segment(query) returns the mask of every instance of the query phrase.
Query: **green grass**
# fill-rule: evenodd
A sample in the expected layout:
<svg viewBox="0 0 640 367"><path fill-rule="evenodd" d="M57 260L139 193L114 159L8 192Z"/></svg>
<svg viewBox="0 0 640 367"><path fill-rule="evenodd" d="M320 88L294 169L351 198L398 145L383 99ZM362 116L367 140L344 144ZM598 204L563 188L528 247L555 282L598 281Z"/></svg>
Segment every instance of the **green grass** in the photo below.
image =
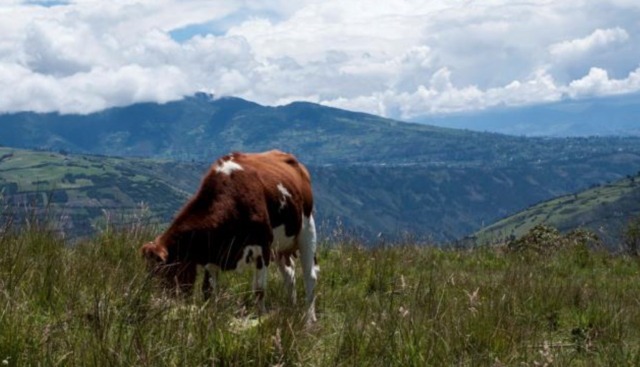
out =
<svg viewBox="0 0 640 367"><path fill-rule="evenodd" d="M362 365L385 366L440 365L569 365L584 366L639 365L640 354L640 262L633 258L577 249L563 250L549 257L511 253L495 249L457 251L414 246L410 244L367 250L355 244L323 243L319 258L321 269L318 291L318 324L305 328L303 305L288 305L277 271L271 266L267 302L270 312L260 319L255 315L250 287L250 274L224 273L216 298L206 303L198 293L188 299L174 299L163 294L154 280L148 277L137 250L141 244L154 236L154 228L136 227L128 229L107 230L72 247L44 229L17 231L0 230L0 362L10 365L75 366L99 365L174 366L227 365ZM298 281L298 295L302 302L303 286Z"/></svg>

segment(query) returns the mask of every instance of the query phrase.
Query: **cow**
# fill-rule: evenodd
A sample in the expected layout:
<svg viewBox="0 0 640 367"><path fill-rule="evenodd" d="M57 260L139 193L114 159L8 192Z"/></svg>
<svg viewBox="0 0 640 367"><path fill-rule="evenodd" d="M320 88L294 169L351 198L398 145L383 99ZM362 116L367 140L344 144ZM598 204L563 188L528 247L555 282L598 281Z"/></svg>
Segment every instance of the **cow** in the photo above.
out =
<svg viewBox="0 0 640 367"><path fill-rule="evenodd" d="M306 168L293 155L276 150L260 153L232 153L219 158L206 173L196 193L177 214L165 232L141 248L142 256L148 260L153 270L167 286L179 293L190 292L195 281L198 268L203 266L205 275L203 290L206 296L215 290L220 271L254 269L253 288L259 313L265 313L264 299L267 282L268 266L275 261L282 276L288 297L293 304L296 299L294 258L299 255L304 278L308 322L316 322L314 289L316 284L318 269L316 258L317 237L313 213L313 198L310 176Z"/></svg>

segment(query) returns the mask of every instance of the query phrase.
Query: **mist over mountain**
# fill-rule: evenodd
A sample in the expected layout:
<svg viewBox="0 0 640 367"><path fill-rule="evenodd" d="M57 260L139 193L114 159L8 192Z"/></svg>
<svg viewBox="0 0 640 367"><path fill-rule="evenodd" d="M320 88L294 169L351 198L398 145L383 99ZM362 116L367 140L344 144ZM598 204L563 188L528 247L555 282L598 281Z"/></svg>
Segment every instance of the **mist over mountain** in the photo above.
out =
<svg viewBox="0 0 640 367"><path fill-rule="evenodd" d="M419 119L420 122L443 127L492 132L523 136L542 136L565 137L590 136L640 136L640 94L636 94L580 100L568 100L547 104L519 107L493 109L486 111Z"/></svg>

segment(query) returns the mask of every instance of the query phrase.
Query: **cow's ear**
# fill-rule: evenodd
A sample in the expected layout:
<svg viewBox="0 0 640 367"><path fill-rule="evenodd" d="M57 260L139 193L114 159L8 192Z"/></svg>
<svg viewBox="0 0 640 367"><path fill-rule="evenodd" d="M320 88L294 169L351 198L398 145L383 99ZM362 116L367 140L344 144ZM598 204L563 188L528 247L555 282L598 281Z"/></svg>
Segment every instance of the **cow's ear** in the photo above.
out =
<svg viewBox="0 0 640 367"><path fill-rule="evenodd" d="M141 253L144 258L150 261L158 263L162 263L166 262L167 257L167 253L166 249L160 247L154 242L150 242L146 244L141 248Z"/></svg>

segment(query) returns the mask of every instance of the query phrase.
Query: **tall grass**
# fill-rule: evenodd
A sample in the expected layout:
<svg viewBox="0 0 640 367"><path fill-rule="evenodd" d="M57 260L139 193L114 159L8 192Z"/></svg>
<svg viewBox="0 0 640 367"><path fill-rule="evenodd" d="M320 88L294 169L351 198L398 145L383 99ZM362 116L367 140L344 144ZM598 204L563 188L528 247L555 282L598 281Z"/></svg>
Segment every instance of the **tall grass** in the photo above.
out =
<svg viewBox="0 0 640 367"><path fill-rule="evenodd" d="M224 273L216 297L206 302L198 292L188 299L168 298L147 274L137 251L141 243L154 237L154 230L143 227L103 230L100 234L70 246L45 226L0 231L0 362L4 365L80 366L95 365L177 366L228 365L339 365L406 366L421 365L604 365L640 365L640 264L637 259L575 248L562 249L550 255L491 250L457 251L405 245L368 249L353 244L323 243L319 258L321 268L317 305L319 321L310 328L305 326L302 296L297 306L288 305L278 273L271 269L267 298L268 314L259 319L254 313L250 274ZM298 294L303 295L303 285L298 281Z"/></svg>

